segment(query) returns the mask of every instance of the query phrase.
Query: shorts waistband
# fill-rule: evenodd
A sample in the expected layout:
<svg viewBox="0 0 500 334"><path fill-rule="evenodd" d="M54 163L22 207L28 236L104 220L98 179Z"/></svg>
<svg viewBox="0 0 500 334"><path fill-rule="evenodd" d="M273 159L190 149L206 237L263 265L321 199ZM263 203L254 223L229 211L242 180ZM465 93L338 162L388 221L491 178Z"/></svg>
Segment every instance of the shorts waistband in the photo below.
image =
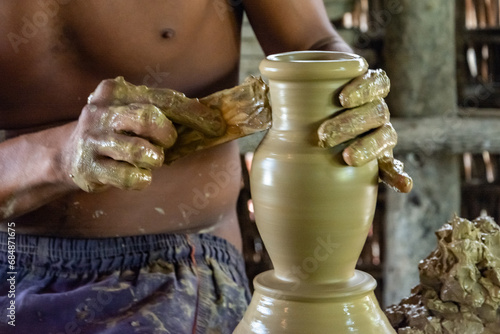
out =
<svg viewBox="0 0 500 334"><path fill-rule="evenodd" d="M141 267L160 258L171 263L181 263L191 262L195 259L213 258L218 261L244 270L240 252L231 244L222 238L207 234L163 234L132 236L109 238L81 239L25 235L20 234L15 236L15 246L16 266L20 269L24 268L54 270L73 273L93 271L106 272ZM7 263L8 237L7 233L0 233L0 263Z"/></svg>

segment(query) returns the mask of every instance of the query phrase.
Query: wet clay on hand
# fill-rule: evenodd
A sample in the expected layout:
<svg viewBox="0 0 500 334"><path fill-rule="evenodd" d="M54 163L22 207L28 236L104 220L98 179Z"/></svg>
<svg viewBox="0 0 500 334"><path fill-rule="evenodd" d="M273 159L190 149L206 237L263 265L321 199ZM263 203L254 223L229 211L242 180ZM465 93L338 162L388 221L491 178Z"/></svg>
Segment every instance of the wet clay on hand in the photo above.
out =
<svg viewBox="0 0 500 334"><path fill-rule="evenodd" d="M319 144L322 147L332 147L361 135L369 129L375 129L389 122L390 116L387 105L383 99L379 98L355 109L349 109L322 123L318 130Z"/></svg>
<svg viewBox="0 0 500 334"><path fill-rule="evenodd" d="M83 190L89 192L96 192L104 190L111 186L123 189L143 189L151 183L151 170L163 166L164 156L164 149L172 146L178 136L173 124L158 107L130 94L123 94L124 90L129 88L118 80L103 80L89 98L63 150L64 154L61 159L67 174L75 184Z"/></svg>
<svg viewBox="0 0 500 334"><path fill-rule="evenodd" d="M385 183L391 187L396 191L404 193L409 193L413 186L413 181L411 177L404 171L404 164L400 161L394 158L392 154L392 150L386 151L383 157L378 158L379 172L379 178Z"/></svg>
<svg viewBox="0 0 500 334"><path fill-rule="evenodd" d="M225 133L226 125L221 110L210 108L200 103L198 99L186 97L183 93L171 89L161 88L151 88L143 85L136 86L125 81L123 77L117 77L115 80L116 86L113 93L115 98L120 103L144 103L153 105L159 108L166 117L172 122L189 127L211 137L221 136Z"/></svg>
<svg viewBox="0 0 500 334"><path fill-rule="evenodd" d="M177 127L185 126L208 138L222 136L226 130L226 123L220 110L205 106L196 99L189 99L184 94L168 89L159 89L133 85L125 81L122 76L115 79L102 81L88 99L88 103L83 109L72 135L67 142L65 159L69 175L75 184L85 191L94 192L102 191L111 186L119 188L140 190L148 186L152 180L152 170L161 167L165 160L164 150L171 148L178 139Z"/></svg>
<svg viewBox="0 0 500 334"><path fill-rule="evenodd" d="M151 88L143 85L137 86L125 81L123 77L118 77L113 80L115 86L112 95L115 100L110 102L114 104L132 103L136 104L141 103L157 107L176 127L177 137L175 144L166 147L164 162L168 164L190 153L214 146L261 131L268 129L271 124L271 109L268 96L268 88L262 79L250 76L240 85L214 93L201 99L187 97L182 93L171 89L161 88Z"/></svg>
<svg viewBox="0 0 500 334"><path fill-rule="evenodd" d="M372 101L374 96L383 98L387 96L390 90L390 81L384 70L379 69L377 70L369 70L362 76L356 78L347 85L339 95L340 104L345 108L352 108Z"/></svg>
<svg viewBox="0 0 500 334"><path fill-rule="evenodd" d="M457 217L437 231L438 247L419 265L420 279L420 284L413 289L411 296L403 300L400 304L392 306L385 311L393 327L401 334L443 334L454 333L489 334L500 333L500 227L489 217L480 217L472 221Z"/></svg>
<svg viewBox="0 0 500 334"><path fill-rule="evenodd" d="M323 122L318 129L318 138L320 147L333 147L342 143L348 144L343 153L343 159L350 166L361 166L375 159L379 161L380 180L385 183L392 189L400 192L407 193L411 191L414 182L409 175L403 171L403 163L393 157L392 150L397 145L397 134L390 122L390 114L384 99L390 91L390 81L384 70L369 70L364 74L355 78L343 87L339 95L339 103L346 109Z"/></svg>
<svg viewBox="0 0 500 334"><path fill-rule="evenodd" d="M235 87L214 93L199 100L199 103L221 114L225 124L225 129L222 135L216 137L208 136L198 130L188 126L184 126L178 127L178 139L174 146L166 151L165 163L169 163L192 152L217 145L267 129L271 126L271 109L268 96L268 88L264 81L260 78L254 77L248 77L243 83Z"/></svg>

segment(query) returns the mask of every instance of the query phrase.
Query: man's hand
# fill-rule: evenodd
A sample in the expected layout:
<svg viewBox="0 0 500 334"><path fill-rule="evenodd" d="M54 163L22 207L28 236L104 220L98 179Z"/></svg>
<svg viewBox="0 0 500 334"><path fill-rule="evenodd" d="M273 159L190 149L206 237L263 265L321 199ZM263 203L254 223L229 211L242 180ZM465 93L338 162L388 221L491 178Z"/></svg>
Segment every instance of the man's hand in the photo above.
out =
<svg viewBox="0 0 500 334"><path fill-rule="evenodd" d="M346 110L323 123L318 130L320 145L324 147L332 147L344 142L351 141L343 152L343 157L346 163L352 166L361 166L374 159L378 159L379 165L379 176L382 181L398 191L407 193L411 190L413 183L412 179L403 170L403 164L392 156L392 150L397 142L397 135L389 120L390 116L388 108L384 100L390 89L390 81L383 70L369 70L366 74L354 79L343 88L339 96L340 103Z"/></svg>
<svg viewBox="0 0 500 334"><path fill-rule="evenodd" d="M176 128L173 122L194 128L210 136L215 136L225 132L225 124L221 115L204 106L196 99L189 99L179 92L165 89L150 89L144 86L135 86L126 82L121 77L113 80L102 81L88 100L88 104L83 109L75 128L64 149L63 163L69 177L83 190L89 192L101 191L111 186L123 189L143 189L152 182L152 170L162 166L164 161L164 150L172 146L177 138Z"/></svg>

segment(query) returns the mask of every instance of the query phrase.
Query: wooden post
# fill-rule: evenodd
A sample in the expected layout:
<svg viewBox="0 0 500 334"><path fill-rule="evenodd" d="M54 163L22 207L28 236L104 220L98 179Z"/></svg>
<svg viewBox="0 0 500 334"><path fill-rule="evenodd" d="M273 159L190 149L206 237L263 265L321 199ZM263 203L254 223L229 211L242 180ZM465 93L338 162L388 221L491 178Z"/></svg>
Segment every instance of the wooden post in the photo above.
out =
<svg viewBox="0 0 500 334"><path fill-rule="evenodd" d="M456 116L457 108L455 62L455 1L445 0L385 0L385 15L384 19L386 31L384 49L385 67L391 80L391 91L388 102L393 117L416 120L421 117L433 117L447 125L443 119ZM414 179L414 188L410 194L400 194L387 190L386 217L386 240L384 278L384 298L382 303L386 306L396 303L410 294L410 289L419 283L418 266L419 261L427 256L436 246L434 232L452 217L455 213L459 214L460 204L460 172L457 155L440 151L437 154L432 145L442 145L445 129L435 128L425 142L415 151L398 156L405 164L407 170Z"/></svg>

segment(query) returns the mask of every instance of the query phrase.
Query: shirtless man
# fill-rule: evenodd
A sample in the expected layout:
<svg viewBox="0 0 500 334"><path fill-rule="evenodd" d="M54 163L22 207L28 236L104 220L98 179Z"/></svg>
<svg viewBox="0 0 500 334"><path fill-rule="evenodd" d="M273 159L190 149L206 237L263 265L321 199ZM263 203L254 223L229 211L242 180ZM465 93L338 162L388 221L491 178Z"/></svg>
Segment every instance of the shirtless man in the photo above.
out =
<svg viewBox="0 0 500 334"><path fill-rule="evenodd" d="M15 324L20 333L101 333L158 333L231 332L242 315L249 297L240 253L241 245L235 205L240 187L239 151L235 142L192 154L169 165L163 165L163 150L175 142L175 129L154 106L116 98L113 82L102 80L122 76L131 83L174 89L192 97L200 97L237 85L242 14L244 9L266 54L295 50L315 49L350 50L330 25L321 0L200 0L194 1L140 0L7 0L0 2L0 124L4 139L0 146L0 218L2 231L15 226L17 264L15 312ZM0 277L0 327L12 331L8 277L7 234L3 232ZM206 184L218 184L217 191L202 194ZM225 181L217 183L217 176Z"/></svg>

